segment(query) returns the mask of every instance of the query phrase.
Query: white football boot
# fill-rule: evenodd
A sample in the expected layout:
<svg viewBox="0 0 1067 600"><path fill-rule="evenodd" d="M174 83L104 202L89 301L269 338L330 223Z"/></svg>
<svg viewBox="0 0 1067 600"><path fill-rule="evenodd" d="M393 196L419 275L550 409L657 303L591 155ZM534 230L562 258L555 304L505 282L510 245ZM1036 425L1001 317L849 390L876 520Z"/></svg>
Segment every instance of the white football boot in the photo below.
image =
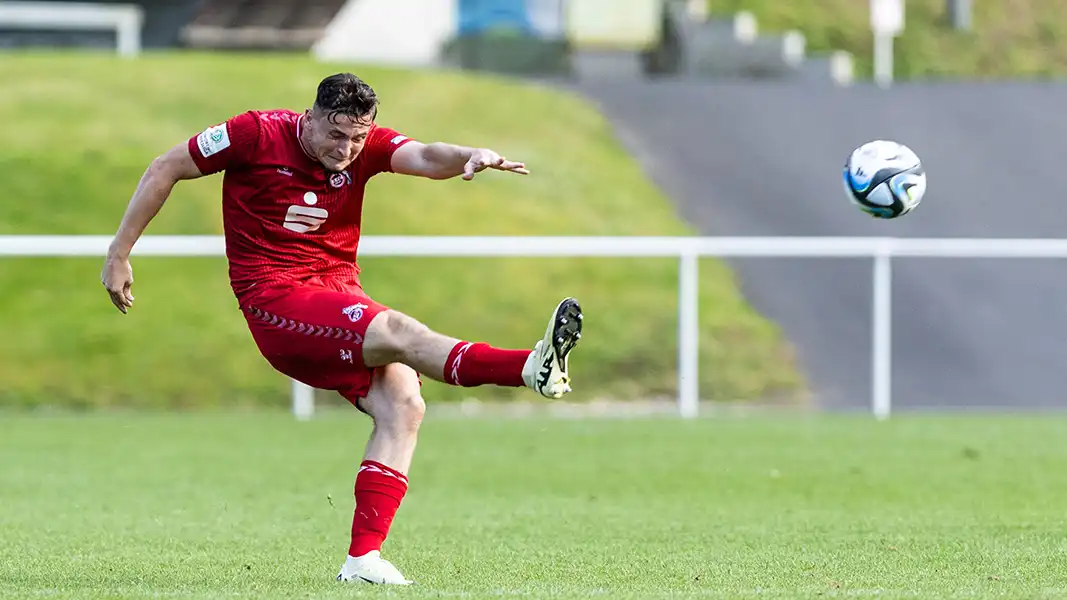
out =
<svg viewBox="0 0 1067 600"><path fill-rule="evenodd" d="M379 551L372 551L360 557L348 557L336 578L337 581L348 582L363 582L376 584L409 585L413 583L402 575L397 568L388 561L381 558Z"/></svg>
<svg viewBox="0 0 1067 600"><path fill-rule="evenodd" d="M555 308L543 339L538 341L526 362L523 369L523 379L527 386L546 397L556 399L571 391L568 369L570 352L577 344L581 337L582 321L583 317L579 303L573 298L565 298Z"/></svg>

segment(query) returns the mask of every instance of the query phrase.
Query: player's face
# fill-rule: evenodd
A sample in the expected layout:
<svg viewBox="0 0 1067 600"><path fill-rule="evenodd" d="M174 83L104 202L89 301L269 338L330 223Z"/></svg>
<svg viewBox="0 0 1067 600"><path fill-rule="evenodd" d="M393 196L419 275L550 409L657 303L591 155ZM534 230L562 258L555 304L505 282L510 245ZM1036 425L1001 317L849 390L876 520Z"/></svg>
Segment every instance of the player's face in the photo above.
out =
<svg viewBox="0 0 1067 600"><path fill-rule="evenodd" d="M345 115L335 116L331 119L324 115L316 115L313 110L308 119L309 144L313 154L328 170L341 171L345 169L356 159L363 148L368 134L373 124L371 119L354 119Z"/></svg>

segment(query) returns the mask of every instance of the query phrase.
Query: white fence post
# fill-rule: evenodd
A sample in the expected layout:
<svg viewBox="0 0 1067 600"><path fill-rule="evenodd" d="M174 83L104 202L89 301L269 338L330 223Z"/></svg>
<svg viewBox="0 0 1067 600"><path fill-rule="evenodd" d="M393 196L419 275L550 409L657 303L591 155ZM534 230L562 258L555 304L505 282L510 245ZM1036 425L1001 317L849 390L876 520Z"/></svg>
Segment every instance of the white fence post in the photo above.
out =
<svg viewBox="0 0 1067 600"><path fill-rule="evenodd" d="M685 249L680 253L679 268L678 328L678 407L680 415L684 418L693 418L697 416L699 408L699 314L698 310L699 294L699 262L697 253L690 249Z"/></svg>
<svg viewBox="0 0 1067 600"><path fill-rule="evenodd" d="M883 247L878 248L873 260L872 311L872 411L877 419L888 419L891 410L892 338L892 251L888 241Z"/></svg>
<svg viewBox="0 0 1067 600"><path fill-rule="evenodd" d="M142 11L135 5L133 6L139 10L131 10L122 15L118 23L118 27L116 36L117 46L117 50L120 55L126 57L135 57L140 55L142 51L142 32L144 16Z"/></svg>
<svg viewBox="0 0 1067 600"><path fill-rule="evenodd" d="M315 407L314 398L314 388L294 379L292 381L292 414L299 420L308 420L313 416Z"/></svg>

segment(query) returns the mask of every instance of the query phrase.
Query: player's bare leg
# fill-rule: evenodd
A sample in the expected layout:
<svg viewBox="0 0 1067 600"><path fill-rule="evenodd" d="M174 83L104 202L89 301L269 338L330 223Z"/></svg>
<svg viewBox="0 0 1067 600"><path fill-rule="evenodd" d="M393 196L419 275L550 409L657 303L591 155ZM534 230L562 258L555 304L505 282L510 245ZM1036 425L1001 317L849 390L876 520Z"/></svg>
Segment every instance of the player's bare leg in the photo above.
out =
<svg viewBox="0 0 1067 600"><path fill-rule="evenodd" d="M359 399L359 406L373 418L373 428L355 484L356 507L353 518L351 543L346 561L336 580L405 585L411 583L388 561L381 558L380 551L394 517L407 490L407 477L416 445L418 431L425 409L416 372L405 364L393 363L376 369L367 397Z"/></svg>
<svg viewBox="0 0 1067 600"><path fill-rule="evenodd" d="M558 398L570 391L569 354L581 338L582 316L580 305L572 298L566 298L553 310L544 337L530 350L513 350L496 348L487 344L467 342L433 331L416 319L394 310L385 311L376 315L368 327L363 345L364 364L372 367L400 362L407 365L424 375L449 384L468 387L484 385L495 385L513 387L528 387L549 398Z"/></svg>
<svg viewBox="0 0 1067 600"><path fill-rule="evenodd" d="M359 402L359 406L373 418L373 428L363 459L383 463L405 475L410 468L417 440L417 435L425 410L425 403L421 395L421 388L416 371L402 363L392 363L376 369L368 395Z"/></svg>

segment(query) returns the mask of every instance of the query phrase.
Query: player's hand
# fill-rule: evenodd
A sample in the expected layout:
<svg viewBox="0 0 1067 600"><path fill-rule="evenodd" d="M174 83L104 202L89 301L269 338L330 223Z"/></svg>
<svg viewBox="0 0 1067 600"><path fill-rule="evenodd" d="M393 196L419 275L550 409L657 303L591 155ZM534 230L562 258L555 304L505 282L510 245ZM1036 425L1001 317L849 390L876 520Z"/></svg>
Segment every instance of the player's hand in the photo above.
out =
<svg viewBox="0 0 1067 600"><path fill-rule="evenodd" d="M123 257L108 253L101 275L101 282L109 294L112 302L124 315L132 305L134 298L131 290L133 279L132 267L127 257Z"/></svg>
<svg viewBox="0 0 1067 600"><path fill-rule="evenodd" d="M463 179L468 181L473 179L476 174L488 168L496 170L507 171L525 175L529 173L524 164L520 162L510 161L491 150L485 149L479 149L474 151L464 167Z"/></svg>

